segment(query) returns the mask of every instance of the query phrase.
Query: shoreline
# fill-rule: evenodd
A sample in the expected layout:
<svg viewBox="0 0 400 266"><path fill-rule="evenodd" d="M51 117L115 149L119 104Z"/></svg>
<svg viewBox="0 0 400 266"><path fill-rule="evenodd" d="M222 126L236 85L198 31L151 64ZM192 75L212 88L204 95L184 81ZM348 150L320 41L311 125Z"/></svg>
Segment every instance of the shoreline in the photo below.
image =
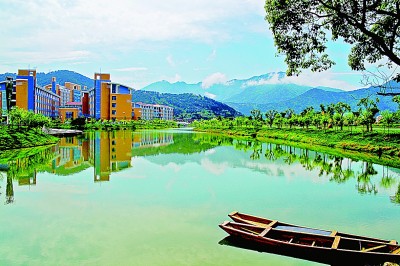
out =
<svg viewBox="0 0 400 266"><path fill-rule="evenodd" d="M380 140L386 138L383 134L376 133L366 134L359 133L341 132L334 131L326 132L317 132L312 130L294 129L283 129L270 128L257 131L253 131L214 129L200 130L202 129L193 129L197 132L204 132L214 134L259 141L292 146L325 152L335 155L357 159L377 163L383 164L394 167L400 168L400 138L397 134L392 136L391 140L381 144Z"/></svg>

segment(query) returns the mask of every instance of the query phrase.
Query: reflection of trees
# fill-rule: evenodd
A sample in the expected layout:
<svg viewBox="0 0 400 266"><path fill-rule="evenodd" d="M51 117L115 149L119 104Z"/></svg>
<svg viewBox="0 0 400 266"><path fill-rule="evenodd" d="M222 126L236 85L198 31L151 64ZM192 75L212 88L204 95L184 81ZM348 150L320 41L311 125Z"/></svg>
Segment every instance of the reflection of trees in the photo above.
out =
<svg viewBox="0 0 400 266"><path fill-rule="evenodd" d="M272 143L268 143L267 145L266 143L266 147L265 158L271 161L274 161L278 158L275 155L273 147L273 144Z"/></svg>
<svg viewBox="0 0 400 266"><path fill-rule="evenodd" d="M234 146L235 148L235 149L239 150L248 151L252 146L252 141L243 140L240 140L236 141Z"/></svg>
<svg viewBox="0 0 400 266"><path fill-rule="evenodd" d="M309 171L313 169L310 158L309 154L309 150L305 149L303 149L299 158L299 161L302 166L307 170L309 170Z"/></svg>
<svg viewBox="0 0 400 266"><path fill-rule="evenodd" d="M5 204L10 204L14 202L14 194L13 185L13 181L11 176L7 176L6 194L6 200Z"/></svg>
<svg viewBox="0 0 400 266"><path fill-rule="evenodd" d="M378 172L374 168L373 162L363 162L361 172L356 175L354 170L352 168L352 162L357 162L357 160L348 159L337 155L329 155L321 152L308 150L287 145L268 143L260 143L260 141L247 141L239 140L235 142L235 148L240 150L247 151L252 149L252 153L249 157L253 160L259 160L263 150L263 145L265 145L264 157L270 161L275 161L280 158L283 158L283 162L290 165L296 162L300 163L306 170L311 171L315 169L319 169L319 176L325 176L329 177L329 180L339 183L344 183L355 177L357 178L357 190L361 193L377 193L377 186L372 181L372 177L376 176ZM389 166L383 166L383 175L381 181L382 187L388 188L394 185L397 179L389 175ZM397 194L392 197L396 198Z"/></svg>
<svg viewBox="0 0 400 266"><path fill-rule="evenodd" d="M393 176L389 175L389 167L387 166L382 166L382 173L381 186L385 188L389 188L396 183L396 179Z"/></svg>
<svg viewBox="0 0 400 266"><path fill-rule="evenodd" d="M256 140L256 141L253 142L253 152L250 156L250 157L252 160L256 160L260 158L260 156L262 153L262 144L261 142Z"/></svg>
<svg viewBox="0 0 400 266"><path fill-rule="evenodd" d="M400 184L399 184L396 192L395 195L390 197L391 201L392 202L398 204L400 204Z"/></svg>
<svg viewBox="0 0 400 266"><path fill-rule="evenodd" d="M290 165L291 164L297 160L297 155L295 153L295 148L291 146L286 146L287 148L286 147L286 152L284 160L285 163Z"/></svg>
<svg viewBox="0 0 400 266"><path fill-rule="evenodd" d="M373 168L373 164L369 162L364 162L363 165L362 169L362 173L357 176L357 188L360 193L371 193L375 194L378 192L375 185L371 181L371 176L376 175L377 171Z"/></svg>
<svg viewBox="0 0 400 266"><path fill-rule="evenodd" d="M54 152L52 148L46 148L35 153L31 153L38 149L34 148L24 152L25 156L16 157L10 158L10 161L8 161L6 193L6 200L5 204L10 204L14 202L13 180L17 180L21 178L20 177L34 174L38 168L42 167L48 163L54 156Z"/></svg>
<svg viewBox="0 0 400 266"><path fill-rule="evenodd" d="M345 168L342 166L344 158L337 156L335 156L332 170L333 175L331 179L338 183L343 183L347 181L351 178L354 177L354 172L355 171L351 170L351 163L349 163L347 168L346 169L342 169Z"/></svg>

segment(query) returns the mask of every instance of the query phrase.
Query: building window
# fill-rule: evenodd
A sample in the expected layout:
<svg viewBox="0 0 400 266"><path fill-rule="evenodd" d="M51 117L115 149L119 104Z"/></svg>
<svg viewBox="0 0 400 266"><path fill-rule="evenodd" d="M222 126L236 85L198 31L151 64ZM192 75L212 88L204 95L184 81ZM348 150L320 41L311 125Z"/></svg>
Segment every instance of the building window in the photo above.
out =
<svg viewBox="0 0 400 266"><path fill-rule="evenodd" d="M112 103L112 107L115 108L116 108L116 103Z"/></svg>
<svg viewBox="0 0 400 266"><path fill-rule="evenodd" d="M112 110L112 115L116 115L116 110Z"/></svg>
<svg viewBox="0 0 400 266"><path fill-rule="evenodd" d="M112 100L115 101L116 100L116 96L112 96Z"/></svg>

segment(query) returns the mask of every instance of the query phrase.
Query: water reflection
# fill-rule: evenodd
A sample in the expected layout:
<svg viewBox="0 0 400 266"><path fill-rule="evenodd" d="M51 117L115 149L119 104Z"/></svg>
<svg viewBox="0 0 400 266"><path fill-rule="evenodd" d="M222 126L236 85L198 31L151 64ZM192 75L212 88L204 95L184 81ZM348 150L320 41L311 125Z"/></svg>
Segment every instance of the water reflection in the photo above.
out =
<svg viewBox="0 0 400 266"><path fill-rule="evenodd" d="M333 265L333 262L326 258L322 257L312 256L302 253L297 253L289 252L286 250L281 248L268 245L264 245L258 244L253 241L248 241L240 238L236 238L230 235L223 239L218 242L218 244L237 248L250 250L252 251L270 253L285 256L291 257L295 258L309 261L316 262L328 265ZM336 264L339 265L345 265L343 261L342 264ZM351 264L354 265L356 264Z"/></svg>
<svg viewBox="0 0 400 266"><path fill-rule="evenodd" d="M14 203L14 197L13 180L17 182L19 186L33 186L37 184L37 172L46 171L58 175L71 175L93 167L93 182L99 182L110 181L112 173L133 167L132 162L132 157L143 156L152 156L162 154L198 154L211 150L216 147L226 146L242 151L240 161L236 158L230 158L228 153L223 158L230 163L239 167L246 167L269 174L268 169L262 165L273 164L278 166L277 176L286 176L283 166L298 165L308 172L316 171L319 178L328 178L329 182L344 183L355 178L357 182L356 189L358 193L367 194L377 194L379 188L395 191L390 197L391 203L400 204L400 198L399 169L353 158L346 158L337 154L328 154L323 152L281 144L265 143L255 140L240 140L228 137L197 133L183 133L177 134L171 131L142 131L138 132L126 131L120 131L108 132L96 131L88 133L82 137L68 137L61 139L58 145L48 148L34 149L12 155L3 154L0 160L0 170L6 173L6 189L5 204Z"/></svg>

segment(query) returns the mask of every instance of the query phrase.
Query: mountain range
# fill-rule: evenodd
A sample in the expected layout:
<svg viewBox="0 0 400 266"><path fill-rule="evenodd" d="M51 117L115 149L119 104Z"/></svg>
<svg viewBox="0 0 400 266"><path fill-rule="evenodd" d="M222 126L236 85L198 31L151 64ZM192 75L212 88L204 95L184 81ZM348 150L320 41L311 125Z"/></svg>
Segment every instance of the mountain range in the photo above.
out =
<svg viewBox="0 0 400 266"><path fill-rule="evenodd" d="M285 72L273 72L245 79L234 79L222 84L215 84L211 86L206 86L201 82L190 84L183 82L170 83L164 80L153 83L139 90L134 91L133 101L171 105L180 113L186 113L185 109L191 109L197 113L203 107L206 114L208 110L217 116L225 114L234 115L240 114L249 115L251 110L258 109L263 112L274 109L281 112L291 107L297 113L311 106L318 111L321 104L328 105L332 103L343 102L347 103L356 111L358 101L364 97L371 96L379 98L378 109L396 111L398 107L392 100L391 96L380 96L376 94L380 89L376 87L372 87L349 91L345 91L339 88L319 87L313 87L285 82ZM60 70L47 73L37 73L38 84L42 86L48 84L52 77L56 77L58 82L62 84L67 81L79 84L91 88L94 80L75 72L66 70ZM6 76L16 76L12 73L0 74L0 80L4 80ZM194 106L189 106L183 103L179 105L179 102L189 101ZM395 84L399 89L400 84ZM239 112L233 112L232 108ZM192 97L187 94L195 96L201 97Z"/></svg>
<svg viewBox="0 0 400 266"><path fill-rule="evenodd" d="M378 108L381 110L386 110L397 111L397 104L392 101L392 97L376 95L381 90L376 87L371 87L350 91L346 91L339 88L332 88L319 86L315 87L306 86L293 83L288 83L284 81L285 73L281 72L274 72L259 76L255 76L248 79L240 80L235 79L222 84L215 84L207 88L202 87L203 83L189 84L182 82L170 83L166 81L155 82L143 88L142 90L166 93L193 93L209 97L222 102L232 107L245 115L249 115L251 110L258 109L263 112L270 110L284 111L290 108L298 113L310 106L319 111L321 104L328 105L332 103L343 102L349 104L353 110L358 109L357 103L362 98L369 96L379 98ZM392 87L400 88L400 84L392 84Z"/></svg>
<svg viewBox="0 0 400 266"><path fill-rule="evenodd" d="M50 84L52 80L52 77L56 77L56 82L63 86L65 82L69 82L77 84L82 86L86 86L88 89L93 87L94 82L93 79L87 77L79 73L73 71L65 70L56 70L58 71L53 71L48 73L40 72L36 73L37 83L40 86L44 86ZM3 73L5 74L0 74L0 81L4 81L6 77L11 77L16 78L16 73Z"/></svg>

